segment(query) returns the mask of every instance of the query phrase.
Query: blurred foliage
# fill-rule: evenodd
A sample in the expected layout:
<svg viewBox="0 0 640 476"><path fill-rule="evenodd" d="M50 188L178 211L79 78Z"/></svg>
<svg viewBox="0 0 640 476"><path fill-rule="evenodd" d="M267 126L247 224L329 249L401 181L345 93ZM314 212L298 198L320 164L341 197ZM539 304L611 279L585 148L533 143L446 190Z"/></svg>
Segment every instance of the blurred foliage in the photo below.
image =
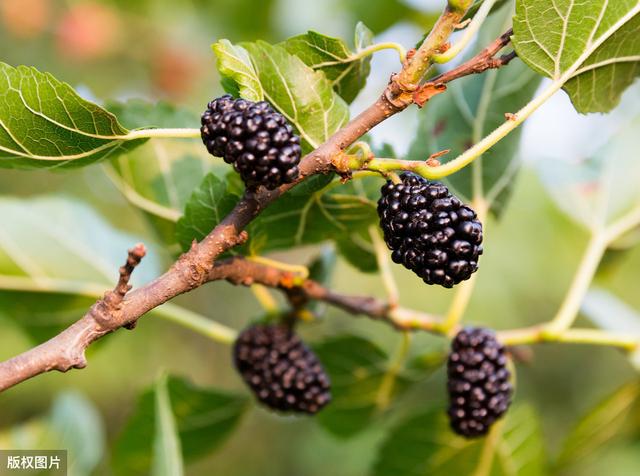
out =
<svg viewBox="0 0 640 476"><path fill-rule="evenodd" d="M640 431L637 375L626 359L611 349L552 345L533 348L530 364L518 364L517 404L489 438L469 443L453 437L444 420L444 338L415 334L405 357L397 332L382 324L351 319L338 310L313 303L309 306L323 321L300 327L313 344L333 380L334 402L315 419L286 417L249 407L250 396L233 370L228 348L153 317L145 317L134 333L118 332L90 349L90 366L82 372L39 377L0 395L0 448L69 448L72 475L172 473L184 458L187 474L272 475L447 474L625 476L638 472ZM370 69L385 80L398 64L378 66L368 59L322 65L332 55L343 61L372 41L365 24L376 36L409 31L416 39L431 26L438 12L416 9L419 2L334 0L321 7L309 0L186 0L78 0L1 0L0 5L0 42L5 63L31 65L73 85L82 97L103 105L125 127L198 127L198 115L206 102L226 88L269 100L292 120L309 148L322 141L360 107L358 97L378 94L365 81ZM49 337L74 320L115 281L126 248L142 239L151 251L135 275L134 285L150 281L171 263L172 256L211 229L243 190L227 166L206 156L198 140L151 140L125 155L80 170L2 171L0 175L0 358L7 358ZM467 199L479 194L491 199L501 218L487 220L488 240L476 291L467 313L468 321L498 328L513 328L548 321L562 299L595 219L609 221L637 204L637 121L629 123L599 151L569 163L551 155L516 178L519 132L514 133L478 161L478 165L449 179ZM323 176L296 187L251 225L249 243L238 251L245 253L278 252L277 259L310 265L311 276L347 293L384 297L377 270L368 227L376 223L375 202L380 179L372 178L341 185L334 176ZM420 113L417 137L408 154L418 159L448 147L452 158L502 122L503 114L517 109L533 95L538 80L516 59L509 68L458 81ZM627 332L638 326L640 250L634 233L615 243L625 251L618 264L601 273L583 306L584 316L597 326ZM177 304L237 329L263 313L245 290L217 282L176 300ZM404 306L442 313L450 299L448 291L427 287L401 267L393 267ZM86 103L66 86L47 76L65 99L73 128ZM508 27L508 6L491 17L475 49ZM117 135L125 133L101 107L88 106L99 124ZM51 123L42 123L63 148L77 145L77 136L62 137ZM19 102L7 123L28 138ZM332 36L294 28L296 37L285 39L298 20ZM51 115L61 114L60 100L50 90ZM117 137L88 142L87 151ZM22 70L24 81L45 77ZM397 156L387 143L380 156ZM17 82L17 70L2 66ZM608 204L596 215L595 203ZM37 144L57 153L52 144Z"/></svg>

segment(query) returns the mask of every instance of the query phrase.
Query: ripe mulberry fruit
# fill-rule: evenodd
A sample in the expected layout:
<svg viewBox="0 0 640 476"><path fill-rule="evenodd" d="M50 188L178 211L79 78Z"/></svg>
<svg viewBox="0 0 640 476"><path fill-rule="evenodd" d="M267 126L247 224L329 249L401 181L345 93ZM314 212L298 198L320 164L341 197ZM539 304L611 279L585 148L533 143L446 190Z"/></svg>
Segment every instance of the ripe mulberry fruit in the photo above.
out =
<svg viewBox="0 0 640 476"><path fill-rule="evenodd" d="M210 102L201 118L201 137L209 153L217 157L221 157L239 173L247 188L254 189L261 185L272 190L283 184L293 182L299 175L298 165L301 157L300 139L295 134L283 115L277 112L266 102L253 102L243 99L235 99L228 94Z"/></svg>
<svg viewBox="0 0 640 476"><path fill-rule="evenodd" d="M437 284L450 288L462 281L467 279L478 269L478 259L482 251L482 225L473 210L451 194L445 185L435 182L430 182L412 173L403 173L399 185L389 181L382 187L377 209L386 244L392 251L392 260L413 271L428 284Z"/></svg>
<svg viewBox="0 0 640 476"><path fill-rule="evenodd" d="M460 331L453 340L451 352L448 359L448 389L450 405L448 412L452 429L457 433L468 438L478 437L487 433L491 425L506 412L510 404L513 388L509 381L510 373L506 367L507 362L504 347L495 337L492 331L480 328L468 328Z"/></svg>
<svg viewBox="0 0 640 476"><path fill-rule="evenodd" d="M234 345L233 354L235 365L244 380L262 403L275 410L315 414L331 400L330 381L317 357L289 327L281 325L254 325L241 332Z"/></svg>

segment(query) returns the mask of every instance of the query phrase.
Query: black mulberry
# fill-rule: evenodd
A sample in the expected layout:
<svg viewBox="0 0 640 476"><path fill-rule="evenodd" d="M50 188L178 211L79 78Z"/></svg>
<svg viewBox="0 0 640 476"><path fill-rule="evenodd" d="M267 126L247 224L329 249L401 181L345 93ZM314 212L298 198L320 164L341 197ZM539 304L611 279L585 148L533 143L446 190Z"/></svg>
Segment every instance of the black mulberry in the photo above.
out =
<svg viewBox="0 0 640 476"><path fill-rule="evenodd" d="M293 182L299 175L298 165L301 157L300 139L295 134L283 115L277 112L266 102L254 102L243 99L235 99L228 94L210 102L201 119L201 135L208 152L214 156L221 157L239 173L247 188L254 189L263 184L270 191L284 184Z"/></svg>
<svg viewBox="0 0 640 476"><path fill-rule="evenodd" d="M478 437L487 433L491 425L506 412L511 402L513 388L509 380L511 374L506 367L507 360L504 347L495 337L492 331L480 328L468 328L460 331L453 340L451 352L448 359L448 389L450 405L448 412L452 429L457 433L468 438Z"/></svg>
<svg viewBox="0 0 640 476"><path fill-rule="evenodd" d="M467 279L478 269L478 259L482 252L482 225L473 210L451 194L446 186L440 183L428 181L412 173L403 173L399 185L389 181L382 187L377 209L386 244L392 251L392 260L413 271L428 284L437 284L449 288Z"/></svg>
<svg viewBox="0 0 640 476"><path fill-rule="evenodd" d="M244 380L262 403L275 410L315 414L331 400L329 379L316 356L289 327L282 325L254 325L241 332L234 345L233 352L235 365Z"/></svg>

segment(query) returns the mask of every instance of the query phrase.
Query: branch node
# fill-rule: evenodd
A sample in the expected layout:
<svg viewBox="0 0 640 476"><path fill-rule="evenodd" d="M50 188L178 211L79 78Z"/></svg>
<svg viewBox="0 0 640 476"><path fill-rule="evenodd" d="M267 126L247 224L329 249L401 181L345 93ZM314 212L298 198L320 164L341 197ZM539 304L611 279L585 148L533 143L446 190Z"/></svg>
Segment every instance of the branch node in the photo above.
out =
<svg viewBox="0 0 640 476"><path fill-rule="evenodd" d="M106 331L113 330L112 317L120 312L123 300L126 294L133 288L129 282L134 269L139 265L142 259L146 254L146 249L143 243L139 243L129 250L127 259L124 265L119 268L119 279L114 289L105 293L102 299L96 302L92 307L89 312L100 328Z"/></svg>

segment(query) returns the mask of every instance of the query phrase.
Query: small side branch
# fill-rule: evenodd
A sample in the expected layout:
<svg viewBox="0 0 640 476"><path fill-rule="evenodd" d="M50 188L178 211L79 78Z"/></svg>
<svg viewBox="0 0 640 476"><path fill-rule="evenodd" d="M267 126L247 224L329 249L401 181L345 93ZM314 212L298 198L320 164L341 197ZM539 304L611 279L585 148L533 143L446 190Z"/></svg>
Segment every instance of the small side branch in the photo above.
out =
<svg viewBox="0 0 640 476"><path fill-rule="evenodd" d="M65 372L73 368L84 368L86 364L85 350L93 341L121 326L113 323L111 317L120 313L124 298L131 288L129 282L133 271L145 255L146 251L144 245L139 244L128 251L128 256L125 265L120 268L120 277L114 289L106 292L103 298L96 302L83 318L50 340L28 351L0 364L0 391L42 373L54 370Z"/></svg>
<svg viewBox="0 0 640 476"><path fill-rule="evenodd" d="M417 105L422 106L432 97L445 91L447 83L466 76L483 73L489 69L496 69L506 65L517 56L514 50L499 57L494 56L509 43L513 33L512 29L510 29L495 40L487 47L475 56L452 70L443 73L429 80L414 93L414 100Z"/></svg>
<svg viewBox="0 0 640 476"><path fill-rule="evenodd" d="M279 289L289 296L294 295L297 302L301 300L317 300L339 308L351 314L365 316L375 320L386 322L398 329L405 330L422 330L441 334L441 319L436 316L412 310L394 306L389 303L370 296L362 296L344 295L333 291L312 280L303 277L293 272L280 269L245 259L241 257L235 257L215 264L209 275L211 281L224 279L236 285L249 286L255 284L259 284L269 287Z"/></svg>

